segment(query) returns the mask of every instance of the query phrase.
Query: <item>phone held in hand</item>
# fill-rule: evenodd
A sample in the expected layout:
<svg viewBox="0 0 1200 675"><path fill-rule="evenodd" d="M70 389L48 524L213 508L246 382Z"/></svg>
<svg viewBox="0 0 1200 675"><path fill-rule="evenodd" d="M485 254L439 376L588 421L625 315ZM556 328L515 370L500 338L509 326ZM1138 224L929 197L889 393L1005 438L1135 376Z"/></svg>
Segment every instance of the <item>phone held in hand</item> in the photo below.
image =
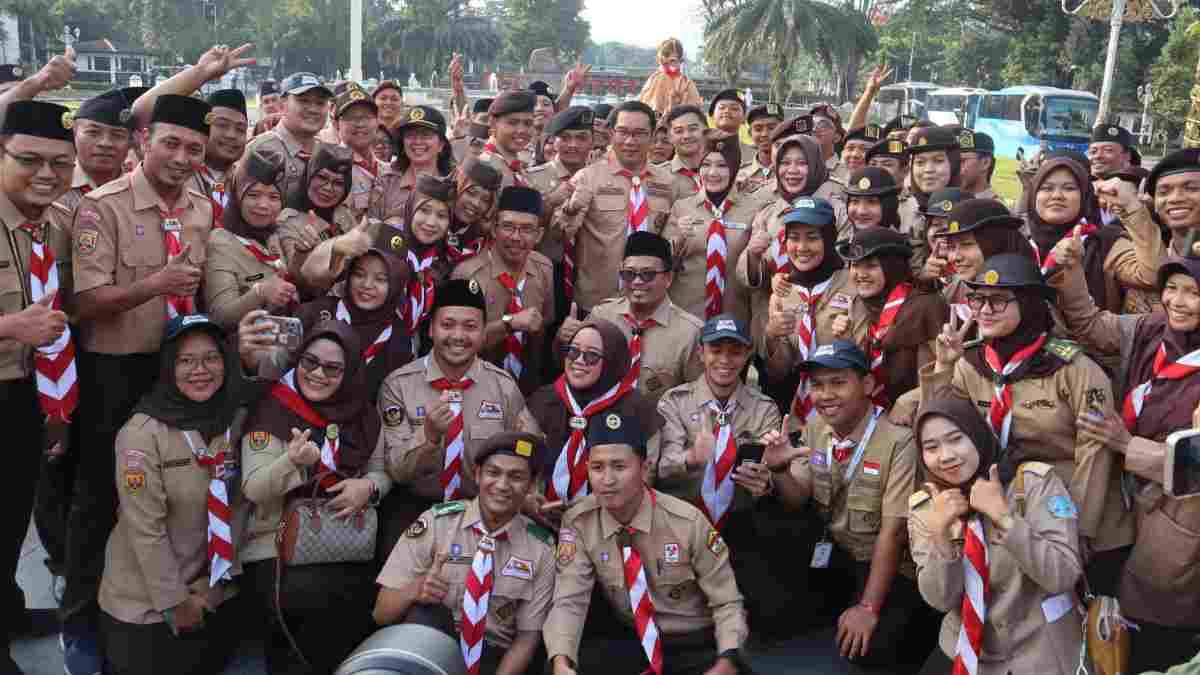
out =
<svg viewBox="0 0 1200 675"><path fill-rule="evenodd" d="M298 318L269 315L263 318L274 325L273 333L275 337L277 345L286 348L289 352L298 349L303 338L303 324Z"/></svg>
<svg viewBox="0 0 1200 675"><path fill-rule="evenodd" d="M1167 437L1166 442L1168 447L1164 463L1163 487L1166 494L1175 497L1188 497L1200 495L1200 429L1187 429L1174 432Z"/></svg>
<svg viewBox="0 0 1200 675"><path fill-rule="evenodd" d="M749 463L761 463L765 450L765 446L762 442L753 441L739 444L737 450L736 461L738 465Z"/></svg>

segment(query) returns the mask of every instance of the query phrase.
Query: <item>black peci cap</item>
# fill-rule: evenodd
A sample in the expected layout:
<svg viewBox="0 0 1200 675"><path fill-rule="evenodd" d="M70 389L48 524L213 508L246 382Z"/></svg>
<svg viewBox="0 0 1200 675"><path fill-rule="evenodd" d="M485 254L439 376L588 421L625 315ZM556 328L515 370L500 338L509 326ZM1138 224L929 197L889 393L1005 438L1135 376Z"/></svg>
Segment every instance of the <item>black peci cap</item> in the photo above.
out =
<svg viewBox="0 0 1200 675"><path fill-rule="evenodd" d="M541 217L543 209L542 194L534 188L519 186L508 186L501 190L497 204L497 211L510 211L530 214Z"/></svg>
<svg viewBox="0 0 1200 675"><path fill-rule="evenodd" d="M662 260L667 270L672 269L672 256L670 243L663 237L655 233L647 231L638 231L630 235L626 240L623 258L638 256L656 257Z"/></svg>
<svg viewBox="0 0 1200 675"><path fill-rule="evenodd" d="M538 80L531 83L527 90L537 96L547 97L553 101L556 97L550 90L549 86L546 82Z"/></svg>
<svg viewBox="0 0 1200 675"><path fill-rule="evenodd" d="M212 120L211 107L208 103L190 96L168 95L161 96L157 99L151 116L150 123L166 123L192 129L205 135L209 134Z"/></svg>
<svg viewBox="0 0 1200 675"><path fill-rule="evenodd" d="M240 113L244 116L247 116L247 106L245 96L241 90L237 89L225 89L216 91L208 96L207 101L212 108L221 107L232 109Z"/></svg>
<svg viewBox="0 0 1200 675"><path fill-rule="evenodd" d="M637 456L641 458L646 458L647 454L646 444L647 438L641 422L635 417L621 415L615 412L593 414L589 420L586 432L587 446L591 448L606 445L623 445L631 447Z"/></svg>
<svg viewBox="0 0 1200 675"><path fill-rule="evenodd" d="M93 97L83 102L74 115L76 120L89 120L110 126L133 129L135 121L132 109L132 105L137 96L130 97L131 88L112 90Z"/></svg>
<svg viewBox="0 0 1200 675"><path fill-rule="evenodd" d="M1170 153L1159 162L1150 173L1146 181L1146 192L1152 197L1155 193L1157 182L1160 178L1180 173L1191 172L1200 172L1200 148L1187 148Z"/></svg>
<svg viewBox="0 0 1200 675"><path fill-rule="evenodd" d="M436 314L439 309L446 307L464 307L478 309L486 317L486 301L478 282L474 279L450 279L437 286L434 295L434 301L430 312L431 316Z"/></svg>
<svg viewBox="0 0 1200 675"><path fill-rule="evenodd" d="M1102 124L1093 128L1090 141L1092 143L1110 142L1119 144L1126 149L1130 149L1135 146L1135 142L1131 133L1122 126L1115 124Z"/></svg>
<svg viewBox="0 0 1200 675"><path fill-rule="evenodd" d="M74 118L69 109L63 106L43 101L26 100L13 102L6 109L0 135L25 135L73 143L73 134Z"/></svg>

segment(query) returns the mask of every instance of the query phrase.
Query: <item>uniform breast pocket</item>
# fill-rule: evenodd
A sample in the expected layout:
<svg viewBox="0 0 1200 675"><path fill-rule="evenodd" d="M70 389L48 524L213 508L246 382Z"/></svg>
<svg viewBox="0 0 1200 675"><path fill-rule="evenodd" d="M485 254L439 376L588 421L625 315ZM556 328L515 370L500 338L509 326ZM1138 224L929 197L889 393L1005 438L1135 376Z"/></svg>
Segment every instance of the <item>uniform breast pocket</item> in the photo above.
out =
<svg viewBox="0 0 1200 675"><path fill-rule="evenodd" d="M689 564L664 565L663 572L657 579L657 594L673 604L686 604L695 599L700 590L694 573Z"/></svg>
<svg viewBox="0 0 1200 675"><path fill-rule="evenodd" d="M509 563L500 570L500 575L496 580L495 585L494 596L491 601L490 613L507 625L514 624L516 617L517 611L522 603L529 602L532 596L532 567L528 570L530 574L528 579L509 576L515 573L512 568L511 558Z"/></svg>
<svg viewBox="0 0 1200 675"><path fill-rule="evenodd" d="M627 207L628 197L623 194L603 193L605 194L597 194L593 201L593 208L597 211L609 215L618 212L624 213Z"/></svg>
<svg viewBox="0 0 1200 675"><path fill-rule="evenodd" d="M12 260L0 260L0 314L9 314L21 311L24 298L23 284L18 271Z"/></svg>
<svg viewBox="0 0 1200 675"><path fill-rule="evenodd" d="M642 384L648 394L655 395L678 384L677 378L673 370L649 367L647 364L643 363Z"/></svg>
<svg viewBox="0 0 1200 675"><path fill-rule="evenodd" d="M161 241L151 242L142 237L133 237L126 240L132 242L128 245L124 246L121 251L121 260L124 266L135 270L139 278L165 265L167 261L165 247Z"/></svg>
<svg viewBox="0 0 1200 675"><path fill-rule="evenodd" d="M849 531L858 534L870 534L879 532L881 519L879 511L866 508L850 508L848 512L849 517L848 522Z"/></svg>

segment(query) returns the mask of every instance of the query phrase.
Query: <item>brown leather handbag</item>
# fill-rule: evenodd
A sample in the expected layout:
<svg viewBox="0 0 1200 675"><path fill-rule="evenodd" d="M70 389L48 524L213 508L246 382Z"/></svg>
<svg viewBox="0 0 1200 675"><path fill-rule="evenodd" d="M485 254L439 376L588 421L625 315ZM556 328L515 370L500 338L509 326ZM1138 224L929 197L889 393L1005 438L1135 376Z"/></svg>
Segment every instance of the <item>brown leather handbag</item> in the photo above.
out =
<svg viewBox="0 0 1200 675"><path fill-rule="evenodd" d="M329 506L330 498L317 496L322 482L329 477L345 477L333 472L323 472L312 479L312 491L308 497L295 497L286 505L277 536L277 552L280 561L286 566L373 561L375 555L378 526L378 514L374 507L369 507L349 518L337 519Z"/></svg>

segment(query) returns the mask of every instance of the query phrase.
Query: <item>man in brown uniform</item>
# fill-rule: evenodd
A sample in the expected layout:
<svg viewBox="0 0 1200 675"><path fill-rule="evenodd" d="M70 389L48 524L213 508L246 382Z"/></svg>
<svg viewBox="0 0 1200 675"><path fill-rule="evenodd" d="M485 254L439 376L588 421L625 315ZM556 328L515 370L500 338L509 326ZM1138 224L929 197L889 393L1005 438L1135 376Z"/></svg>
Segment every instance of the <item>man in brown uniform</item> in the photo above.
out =
<svg viewBox="0 0 1200 675"><path fill-rule="evenodd" d="M451 278L472 280L482 289L493 320L487 322L482 349L485 358L506 371L516 379L523 394L529 396L542 382L541 358L545 329L554 312L553 267L549 259L532 249L541 236L542 198L539 192L530 187L509 186L500 191L492 245L479 255L471 257L453 270Z"/></svg>
<svg viewBox="0 0 1200 675"><path fill-rule="evenodd" d="M784 119L783 109L777 103L769 103L752 109L747 118L751 137L757 150L750 160L743 158L743 166L737 177L738 182L743 184L743 191L751 191L764 184L774 184L774 158L771 138L775 129Z"/></svg>
<svg viewBox="0 0 1200 675"><path fill-rule="evenodd" d="M764 461L771 469L779 500L797 509L813 501L825 524L825 533L814 549L809 579L832 592L845 592L844 583L849 581L852 604L838 619L837 639L841 654L858 667L879 667L890 673L902 672L901 667L919 667L935 644L939 619L923 602L916 584L915 567L906 548L908 499L916 489L915 471L917 455L910 430L890 423L884 410L873 405L868 394L873 386L866 355L853 342L837 341L818 347L811 358L799 366L810 373L810 391L818 415L802 430L800 447L794 447L786 433L767 434Z"/></svg>
<svg viewBox="0 0 1200 675"><path fill-rule="evenodd" d="M666 293L673 279L670 246L660 235L640 231L627 239L620 274L626 289L624 297L610 299L595 306L591 315L610 321L619 327L630 342L631 358L635 364L630 376L636 376L639 390L651 401L657 401L668 388L696 379L702 372L699 350L699 338L703 322L674 304ZM582 323L568 316L557 334L560 344L568 344Z"/></svg>
<svg viewBox="0 0 1200 675"><path fill-rule="evenodd" d="M168 317L192 312L214 213L209 197L187 187L195 164L203 162L209 135L209 104L191 97L164 95L157 101L143 140L147 156L135 171L88 194L77 209L74 224L74 278L82 340L78 368L82 402L77 421L88 432L79 451L80 463L68 526L66 590L62 605L69 658L74 639L83 651L94 638L97 588L103 564L103 551L116 514L113 441L138 399L150 388L158 374L158 352Z"/></svg>
<svg viewBox="0 0 1200 675"><path fill-rule="evenodd" d="M675 202L701 192L702 184L699 173L705 147L705 133L708 128L707 120L701 108L694 105L674 106L666 115L664 122L667 128L670 141L675 150L675 155L669 164L669 168L674 178L674 198ZM732 167L732 171L737 171L738 167Z"/></svg>
<svg viewBox="0 0 1200 675"><path fill-rule="evenodd" d="M673 181L668 169L648 165L648 153L656 117L649 107L637 101L627 101L613 110L613 146L609 157L588 166L570 179L575 189L554 226L562 230L564 239L575 241L577 265L576 301L581 308L589 310L604 299L617 295L619 289L617 275L620 264L621 242L636 231L660 231L673 203Z"/></svg>
<svg viewBox="0 0 1200 675"><path fill-rule="evenodd" d="M256 123L251 133L251 139L273 128L282 116L283 106L279 84L276 80L270 79L259 82L258 95L259 119Z"/></svg>
<svg viewBox="0 0 1200 675"><path fill-rule="evenodd" d="M717 93L710 103L709 114L713 121L715 127L730 135L740 138L741 128L746 119L747 111L745 100L737 89L726 89ZM753 155L758 149L751 145L743 145L742 156L747 158Z"/></svg>
<svg viewBox="0 0 1200 675"><path fill-rule="evenodd" d="M4 628L5 646L0 655L0 671L21 672L8 654L8 644L29 631L36 615L25 610L25 598L15 579L33 505L35 481L41 456L47 444L47 415L39 404L34 348L56 349L67 330L67 315L58 308L71 297L70 236L49 219L52 203L68 189L75 158L69 111L61 106L42 102L22 101L8 105L0 135L5 140L0 165L0 212L5 237L0 238L0 401L12 436L6 462L12 478L6 488L6 510L0 524L0 623ZM41 259L53 258L55 268L45 273L57 275L59 286L57 297L34 290L33 281L40 278L33 266L34 247L45 247ZM52 623L51 617L42 616L38 622Z"/></svg>
<svg viewBox="0 0 1200 675"><path fill-rule="evenodd" d="M85 101L75 114L74 125L77 162L69 190L58 201L73 214L84 195L118 177L122 174L122 164L131 148L136 121L131 111L134 101L147 90L140 88L125 88L106 92ZM68 228L71 224L69 220L62 225Z"/></svg>
<svg viewBox="0 0 1200 675"><path fill-rule="evenodd" d="M329 101L334 97L332 92L315 74L302 72L291 75L282 82L284 109L280 123L268 132L254 138L246 148L248 152L265 144L286 158L286 179L282 182L285 196L299 189L308 160L315 154L320 143L317 136L326 123Z"/></svg>
<svg viewBox="0 0 1200 675"><path fill-rule="evenodd" d="M535 95L528 91L512 91L503 93L493 101L489 108L491 134L479 156L480 161L487 162L502 172L502 184L506 186L514 184L524 186L529 184L523 153L529 149L535 136L534 121Z"/></svg>
<svg viewBox="0 0 1200 675"><path fill-rule="evenodd" d="M589 480L595 492L582 498L564 514L557 552L558 571L553 605L543 631L553 675L602 672L633 673L644 671L649 660L652 670L669 675L733 675L742 669L739 651L748 635L743 605L724 540L701 511L678 498L645 487L649 470L644 433L636 420L613 413L594 416L587 430ZM591 613L594 618L584 630L590 602L600 595L609 605Z"/></svg>
<svg viewBox="0 0 1200 675"><path fill-rule="evenodd" d="M465 627L483 628L485 633L478 642L468 644L469 636L460 637L463 647L472 651L483 675L526 672L541 642L541 632L552 601L555 575L553 534L519 512L537 479L546 451L543 441L534 434L506 432L491 437L481 448L472 468L481 493L475 499L438 504L420 516L396 544L377 580L381 587L373 616L379 625L402 622L433 623L459 637ZM490 557L493 583L482 592L487 594L486 616L472 616L465 608L483 602L468 586L476 563L484 565Z"/></svg>
<svg viewBox="0 0 1200 675"><path fill-rule="evenodd" d="M356 82L350 82L343 93L335 99L333 111L335 124L341 143L352 151L354 160L353 177L349 202L356 220L361 219L369 207L370 197L376 178L386 166L373 157L372 146L378 124L378 106Z"/></svg>
<svg viewBox="0 0 1200 675"><path fill-rule="evenodd" d="M478 494L473 475L462 467L469 467L480 442L502 431L537 431L537 424L528 412L516 381L504 370L478 358L487 323L486 299L478 282L454 278L438 286L431 315L432 352L388 375L381 386L379 401L389 472L397 484L398 491L414 504L429 505L438 501L470 497Z"/></svg>

